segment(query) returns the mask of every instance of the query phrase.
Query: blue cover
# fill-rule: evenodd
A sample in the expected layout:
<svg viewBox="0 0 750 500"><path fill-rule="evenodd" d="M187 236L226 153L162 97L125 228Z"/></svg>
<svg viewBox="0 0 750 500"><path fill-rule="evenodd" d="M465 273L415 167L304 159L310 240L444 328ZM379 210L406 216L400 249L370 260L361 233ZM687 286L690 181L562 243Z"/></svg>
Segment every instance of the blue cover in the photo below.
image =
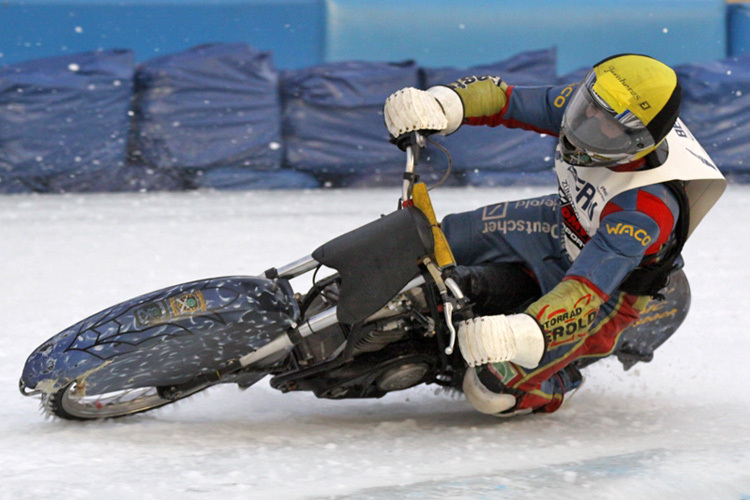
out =
<svg viewBox="0 0 750 500"><path fill-rule="evenodd" d="M723 173L738 180L750 180L748 149L750 142L750 54L745 54L713 62L689 64L675 68L683 88L681 117Z"/></svg>
<svg viewBox="0 0 750 500"><path fill-rule="evenodd" d="M150 168L142 165L125 164L103 170L70 175L62 175L52 176L44 179L44 192L60 193L73 192L81 193L100 192L134 192L157 191L176 191L185 189L187 186L185 181L179 172L167 170Z"/></svg>
<svg viewBox="0 0 750 500"><path fill-rule="evenodd" d="M309 189L318 188L320 184L313 175L286 169L282 169L270 172L258 172L239 167L218 167L200 173L192 179L193 186L197 188L207 188L223 190L275 189Z"/></svg>
<svg viewBox="0 0 750 500"><path fill-rule="evenodd" d="M134 69L134 57L131 51L118 50L84 53L30 61L11 66L0 67L0 192L46 191L46 178L53 176L74 176L110 169L124 164L130 120L128 115L132 94L132 77Z"/></svg>
<svg viewBox="0 0 750 500"><path fill-rule="evenodd" d="M435 140L446 147L451 155L455 171L462 173L465 182L471 185L493 185L523 181L536 182L533 178L539 176L549 180L548 173L553 164L553 152L556 141L554 137L545 137L533 132L517 129L510 129L503 127L463 126L455 133L447 137L435 136ZM450 83L461 77L490 75L499 76L510 85L552 85L556 82L555 49L522 53L506 60L489 65L477 66L464 69L449 68L435 69L425 69L425 86L430 86ZM437 171L443 171L447 166L447 160L444 154L432 148L427 164Z"/></svg>
<svg viewBox="0 0 750 500"><path fill-rule="evenodd" d="M496 64L466 68L418 68L414 62L391 63L345 62L285 72L280 80L268 55L241 44L217 44L154 60L139 69L132 121L129 112L132 98L133 54L129 51L107 51L77 54L0 67L0 193L169 190L199 187L222 189L310 188L320 185L355 186L398 185L405 155L389 143L382 119L382 106L389 93L407 86L427 87L472 74L496 74L515 85L542 85L578 81L588 69L584 67L557 78L554 72L555 51L551 49L522 53ZM675 67L683 85L683 119L725 173L736 180L750 180L746 150L750 137L750 53L726 59ZM524 130L466 126L448 138L434 137L445 144L453 157L455 171L448 184L487 185L552 182L551 165L555 139ZM422 157L420 173L428 184L435 183L448 165L443 154L432 146ZM290 168L281 169L282 155ZM131 149L126 149L129 129ZM284 97L283 115L279 93Z"/></svg>
<svg viewBox="0 0 750 500"><path fill-rule="evenodd" d="M416 87L420 84L418 67L414 62L386 63L352 61L317 66L283 73L281 84L282 97L284 101L283 115L286 164L296 170L307 171L322 177L334 177L351 174L396 173L403 169L403 154L388 142L389 137L383 121L382 109L385 99L396 90L409 86Z"/></svg>
<svg viewBox="0 0 750 500"><path fill-rule="evenodd" d="M137 132L133 139L135 151L146 164L159 168L209 168L219 166L241 167L251 170L274 170L280 167L282 153L280 127L280 105L278 93L278 75L269 53L256 51L245 43L203 45L180 53L151 60L138 67L136 74L135 124Z"/></svg>

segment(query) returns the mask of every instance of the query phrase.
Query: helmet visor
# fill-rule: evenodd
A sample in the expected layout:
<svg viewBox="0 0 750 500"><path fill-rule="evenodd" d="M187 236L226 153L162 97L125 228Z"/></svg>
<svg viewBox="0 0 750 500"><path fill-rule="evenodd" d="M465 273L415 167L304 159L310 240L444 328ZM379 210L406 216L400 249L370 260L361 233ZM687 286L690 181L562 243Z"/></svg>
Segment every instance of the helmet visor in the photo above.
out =
<svg viewBox="0 0 750 500"><path fill-rule="evenodd" d="M627 109L620 113L616 113L601 97L597 95L593 87L596 80L593 70L586 77L566 109L563 118L562 129L569 141L579 148L593 153L610 154L634 154L654 145L654 140L651 134L639 119Z"/></svg>

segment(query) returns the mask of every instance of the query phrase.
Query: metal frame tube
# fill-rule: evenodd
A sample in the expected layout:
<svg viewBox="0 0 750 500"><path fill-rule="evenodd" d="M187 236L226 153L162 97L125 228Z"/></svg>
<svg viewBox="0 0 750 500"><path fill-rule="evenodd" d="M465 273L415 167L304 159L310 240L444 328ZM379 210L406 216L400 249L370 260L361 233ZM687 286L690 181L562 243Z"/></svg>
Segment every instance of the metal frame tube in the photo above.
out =
<svg viewBox="0 0 750 500"><path fill-rule="evenodd" d="M307 256L284 266L277 268L277 274L281 277L290 279L305 273L317 267L320 264L310 255Z"/></svg>
<svg viewBox="0 0 750 500"><path fill-rule="evenodd" d="M288 334L284 333L267 344L252 352L240 358L239 362L242 367L246 367L255 362L277 353L283 350L293 346L293 344Z"/></svg>
<svg viewBox="0 0 750 500"><path fill-rule="evenodd" d="M297 328L300 336L305 337L309 336L316 332L333 325L338 322L337 315L337 307L332 307L332 308L324 311L310 318Z"/></svg>

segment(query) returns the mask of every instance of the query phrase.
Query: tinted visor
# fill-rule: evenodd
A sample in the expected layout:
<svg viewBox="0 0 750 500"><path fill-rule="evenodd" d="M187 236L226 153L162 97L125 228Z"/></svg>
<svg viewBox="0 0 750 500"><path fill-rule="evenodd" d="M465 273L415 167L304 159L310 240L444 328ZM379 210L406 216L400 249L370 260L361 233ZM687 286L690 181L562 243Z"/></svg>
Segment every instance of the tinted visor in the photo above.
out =
<svg viewBox="0 0 750 500"><path fill-rule="evenodd" d="M651 134L637 117L627 110L618 114L600 97L596 93L593 88L595 77L593 71L588 74L583 83L575 93L564 114L562 125L563 131L572 144L586 151L604 154L633 154L655 145Z"/></svg>

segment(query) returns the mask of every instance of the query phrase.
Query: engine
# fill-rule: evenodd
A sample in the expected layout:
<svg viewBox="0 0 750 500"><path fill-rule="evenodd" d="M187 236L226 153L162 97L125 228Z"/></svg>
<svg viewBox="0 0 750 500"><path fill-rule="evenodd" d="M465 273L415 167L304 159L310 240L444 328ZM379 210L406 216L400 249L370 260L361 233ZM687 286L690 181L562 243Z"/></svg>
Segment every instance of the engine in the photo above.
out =
<svg viewBox="0 0 750 500"><path fill-rule="evenodd" d="M320 331L307 338L295 348L296 367L271 379L272 386L285 392L292 390L312 390L318 397L335 399L350 398L380 397L391 391L401 390L436 378L439 361L434 337L435 321L421 313L427 306L421 289L414 289L400 295L367 320L364 324L348 327L337 324ZM337 284L334 280L322 287L318 296L308 300L304 309L309 317L324 309L334 306L338 291Z"/></svg>

